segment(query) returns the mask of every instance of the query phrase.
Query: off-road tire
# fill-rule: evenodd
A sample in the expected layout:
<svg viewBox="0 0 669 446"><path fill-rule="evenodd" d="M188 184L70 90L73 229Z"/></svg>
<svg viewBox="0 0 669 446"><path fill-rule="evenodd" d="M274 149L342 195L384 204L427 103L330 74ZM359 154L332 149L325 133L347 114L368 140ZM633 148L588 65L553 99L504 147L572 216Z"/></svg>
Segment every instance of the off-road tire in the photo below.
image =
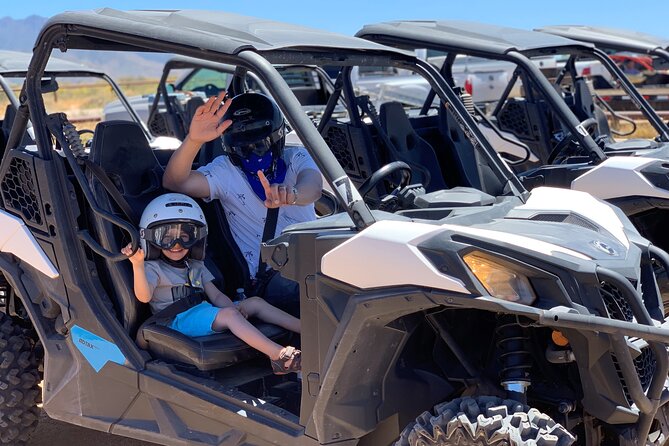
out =
<svg viewBox="0 0 669 446"><path fill-rule="evenodd" d="M8 315L0 312L0 445L25 445L38 424L40 411L38 404L41 400L41 394L39 386L40 378L34 343L25 335L24 330L14 323Z"/></svg>
<svg viewBox="0 0 669 446"><path fill-rule="evenodd" d="M491 445L502 446L570 446L576 439L564 428L555 422L547 415L513 400L505 400L495 397L485 397L471 398L467 397L440 404L434 407L434 414L426 411L418 417L415 423L411 423L405 428L395 446L487 446Z"/></svg>

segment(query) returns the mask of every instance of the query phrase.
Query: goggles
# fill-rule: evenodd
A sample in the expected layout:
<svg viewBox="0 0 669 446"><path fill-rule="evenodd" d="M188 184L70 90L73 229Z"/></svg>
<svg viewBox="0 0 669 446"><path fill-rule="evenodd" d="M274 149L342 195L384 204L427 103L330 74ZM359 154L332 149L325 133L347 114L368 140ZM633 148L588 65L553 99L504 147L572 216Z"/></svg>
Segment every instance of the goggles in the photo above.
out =
<svg viewBox="0 0 669 446"><path fill-rule="evenodd" d="M188 249L207 236L207 227L191 223L167 223L156 226L147 229L143 229L140 235L148 242L162 249L172 249L177 243L184 248Z"/></svg>

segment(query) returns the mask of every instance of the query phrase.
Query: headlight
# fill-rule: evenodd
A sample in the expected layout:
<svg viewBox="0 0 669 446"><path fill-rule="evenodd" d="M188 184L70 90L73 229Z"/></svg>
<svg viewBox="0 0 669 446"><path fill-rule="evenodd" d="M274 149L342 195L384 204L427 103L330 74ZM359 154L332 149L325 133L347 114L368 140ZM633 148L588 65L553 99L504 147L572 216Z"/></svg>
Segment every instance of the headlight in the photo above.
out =
<svg viewBox="0 0 669 446"><path fill-rule="evenodd" d="M526 305L530 305L537 299L527 276L515 270L513 265L502 260L493 260L488 256L483 255L479 252L472 252L465 255L463 259L472 272L485 288L489 294L497 298Z"/></svg>

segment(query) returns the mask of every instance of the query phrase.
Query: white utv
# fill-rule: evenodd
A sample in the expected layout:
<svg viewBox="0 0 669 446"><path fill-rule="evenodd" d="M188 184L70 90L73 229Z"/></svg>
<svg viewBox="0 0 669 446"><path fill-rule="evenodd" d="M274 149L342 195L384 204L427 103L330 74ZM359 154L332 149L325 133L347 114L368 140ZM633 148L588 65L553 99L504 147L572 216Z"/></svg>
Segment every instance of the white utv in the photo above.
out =
<svg viewBox="0 0 669 446"><path fill-rule="evenodd" d="M665 229L669 223L669 128L617 66L604 52L593 45L550 34L481 23L449 20L401 21L366 25L356 35L366 39L406 49L424 48L442 54L440 71L452 85L451 68L457 55L468 54L487 59L514 63L516 69L505 90L494 107L487 110L478 109L465 95L461 95L479 125L498 152L520 176L526 188L545 186L564 187L588 192L621 208L641 234L663 250L669 248L669 235ZM630 97L653 134L653 138L628 138L637 126L632 120L615 112L596 93L576 68L580 60L597 61L606 68L622 90ZM549 57L564 56L562 67L548 74L535 62ZM423 110L431 105L435 97L429 95L424 99ZM662 279L664 293L669 300L668 282Z"/></svg>
<svg viewBox="0 0 669 446"><path fill-rule="evenodd" d="M358 39L278 22L211 11L97 11L63 13L50 19L39 34L17 116L0 167L0 267L10 311L0 316L0 443L25 445L36 423L40 379L44 410L51 417L98 430L167 445L559 445L615 445L664 444L669 435L666 413L669 335L652 266L653 260L668 257L645 241L617 208L582 192L541 187L529 193L493 151L458 98L433 67L410 54ZM140 238L132 220L152 197L160 193L161 159L134 122L106 121L97 125L90 151L83 151L67 115L45 111L40 89L41 75L54 47L62 51L95 50L162 51L240 66L228 90L239 94L245 69L263 82L318 165L344 211L290 227L262 247L265 262L300 284L302 375L273 375L268 360L227 332L200 338L187 338L165 326L147 322L147 308L133 296L130 264L118 251L129 242L136 247ZM379 111L385 126L360 117L367 100L353 95L350 76L352 66L385 66L410 70L427 79L439 100L439 108L420 115L391 102ZM319 128L315 127L272 62L341 66ZM245 284L221 207L214 203L204 207L210 230L208 265L218 266L217 278L226 291ZM20 140L30 118L35 130L36 146L25 146ZM271 325L257 324L266 335L279 340L288 334ZM347 103L348 119L330 117L340 99ZM398 141L392 152L382 148L381 139ZM419 169L430 156L430 172Z"/></svg>

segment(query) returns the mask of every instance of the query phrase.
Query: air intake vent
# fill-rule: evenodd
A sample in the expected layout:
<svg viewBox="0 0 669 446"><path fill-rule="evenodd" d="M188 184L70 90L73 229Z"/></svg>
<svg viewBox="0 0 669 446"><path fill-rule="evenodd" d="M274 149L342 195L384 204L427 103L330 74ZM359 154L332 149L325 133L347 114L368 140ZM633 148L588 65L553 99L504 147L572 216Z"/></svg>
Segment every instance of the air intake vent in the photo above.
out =
<svg viewBox="0 0 669 446"><path fill-rule="evenodd" d="M599 228L587 220L575 214L553 213L548 213L544 214L539 214L534 216L530 218L530 220L551 222L572 224L578 226L597 232L599 232Z"/></svg>

